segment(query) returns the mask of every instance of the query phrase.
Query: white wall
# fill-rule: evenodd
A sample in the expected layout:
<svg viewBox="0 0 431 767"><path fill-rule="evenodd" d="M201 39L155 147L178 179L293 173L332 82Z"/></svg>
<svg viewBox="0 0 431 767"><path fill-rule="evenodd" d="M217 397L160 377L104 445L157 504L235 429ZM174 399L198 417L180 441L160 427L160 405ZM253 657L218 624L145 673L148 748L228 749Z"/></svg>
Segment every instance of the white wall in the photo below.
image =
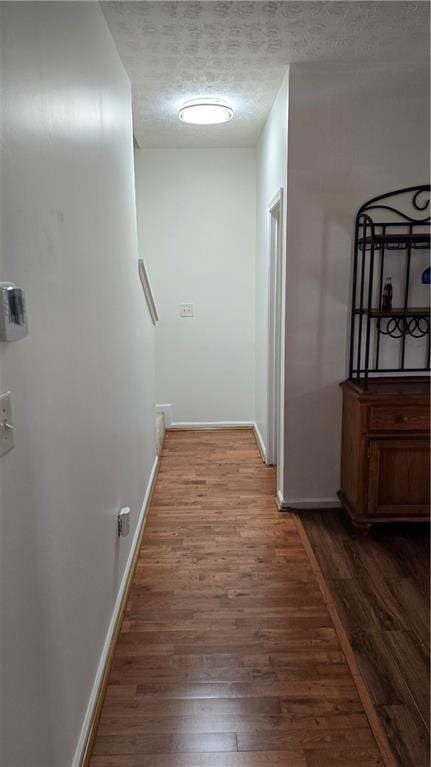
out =
<svg viewBox="0 0 431 767"><path fill-rule="evenodd" d="M171 404L174 422L254 421L254 325L255 213L255 153L253 149L190 149L136 150L136 170L140 253L146 264L160 319L156 329L156 390L158 403ZM194 303L194 317L184 319L179 316L179 303Z"/></svg>
<svg viewBox="0 0 431 767"><path fill-rule="evenodd" d="M286 408L287 428L285 475L287 503L308 505L312 502L334 504L339 483L341 416L341 394L338 384L346 377L348 316L351 289L352 235L356 209L370 197L402 187L425 183L429 180L429 84L426 72L388 70L376 71L338 71L320 66L292 65L290 72L289 103L289 136L287 276Z"/></svg>
<svg viewBox="0 0 431 767"><path fill-rule="evenodd" d="M16 448L1 459L1 544L2 716L1 767L70 767L132 540L116 538L116 512L121 505L131 506L133 533L155 457L153 331L138 279L130 88L98 3L66 3L6 3L1 6L2 126L1 159L1 280L13 280L26 290L30 333L24 341L1 345L1 390L12 390Z"/></svg>
<svg viewBox="0 0 431 767"><path fill-rule="evenodd" d="M256 266L256 366L255 372L256 380L256 421L265 449L268 443L268 356L269 352L268 317L270 241L269 234L269 206L275 195L283 188L284 197L282 249L285 254L286 241L287 171L288 99L288 74L282 83L257 145L257 201L256 224L257 251ZM281 454L280 463L284 459Z"/></svg>

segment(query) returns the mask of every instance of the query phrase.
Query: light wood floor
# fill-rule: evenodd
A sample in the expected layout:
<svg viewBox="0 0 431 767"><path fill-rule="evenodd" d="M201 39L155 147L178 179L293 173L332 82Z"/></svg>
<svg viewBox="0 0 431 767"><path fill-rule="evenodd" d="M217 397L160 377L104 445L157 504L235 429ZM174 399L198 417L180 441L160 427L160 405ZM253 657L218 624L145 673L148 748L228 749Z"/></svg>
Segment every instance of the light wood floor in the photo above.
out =
<svg viewBox="0 0 431 767"><path fill-rule="evenodd" d="M372 767L383 764L294 519L274 506L274 471L262 464L251 431L221 431L167 432L159 474L125 618L116 651L91 763L92 767Z"/></svg>
<svg viewBox="0 0 431 767"><path fill-rule="evenodd" d="M429 686L430 680L429 657L430 640L429 631L430 609L429 527L425 525L392 525L376 526L366 537L356 534L343 511L326 511L320 512L303 512L301 518L350 640L358 667L370 693L377 714L386 733L399 767L430 767L429 741Z"/></svg>

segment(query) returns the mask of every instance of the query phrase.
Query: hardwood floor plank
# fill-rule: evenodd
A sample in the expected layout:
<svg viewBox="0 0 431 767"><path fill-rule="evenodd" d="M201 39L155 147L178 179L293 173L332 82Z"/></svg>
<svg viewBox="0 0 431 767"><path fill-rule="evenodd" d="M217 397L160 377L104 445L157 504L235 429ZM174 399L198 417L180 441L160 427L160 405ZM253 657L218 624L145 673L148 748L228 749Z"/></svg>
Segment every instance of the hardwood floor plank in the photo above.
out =
<svg viewBox="0 0 431 767"><path fill-rule="evenodd" d="M430 632L429 609L429 598L408 578L395 579L388 580L388 587L392 596L396 603L400 605L407 617L405 624L406 629L414 635L417 643L429 659L430 651Z"/></svg>
<svg viewBox="0 0 431 767"><path fill-rule="evenodd" d="M396 661L399 671L402 675L407 685L412 701L413 706L415 706L423 720L425 727L429 727L430 717L430 707L429 692L423 689L423 680L429 678L429 661L422 650L422 648L415 643L414 638L409 632L403 631L398 632L387 632L386 638L388 643L388 647L391 655Z"/></svg>
<svg viewBox="0 0 431 767"><path fill-rule="evenodd" d="M402 703L408 696L408 688L403 677L399 672L398 666L392 654L386 652L388 645L388 633L375 630L368 630L356 629L352 635L352 645L358 662L358 666L373 699L375 704L391 704Z"/></svg>
<svg viewBox="0 0 431 767"><path fill-rule="evenodd" d="M194 683L183 685L169 683L136 685L136 696L155 697L161 700L178 699L185 700L189 699L234 698L269 697L274 696L299 700L304 699L323 698L329 701L333 697L337 699L343 698L354 691L354 684L350 674L344 665L339 667L329 663L326 667L309 665L306 669L295 670L284 679L273 679L269 682L262 681ZM128 700L136 699L134 694L126 691L130 688L125 685L126 692L123 699ZM110 685L108 690L116 689L117 685ZM113 697L122 697L119 693ZM118 685L121 690L125 686Z"/></svg>
<svg viewBox="0 0 431 767"><path fill-rule="evenodd" d="M278 715L282 713L280 698L274 697L255 697L249 698L245 697L231 698L183 698L165 699L159 702L141 695L128 702L116 699L105 705L105 713L114 716L128 716L128 715L151 718L157 717L188 716L203 717L208 716L256 714L263 714Z"/></svg>
<svg viewBox="0 0 431 767"><path fill-rule="evenodd" d="M121 755L148 754L195 753L237 752L237 737L235 733L216 733L156 734L152 733L148 735L131 736L127 735L121 736L117 735L99 736L94 751L94 755L115 756Z"/></svg>
<svg viewBox="0 0 431 767"><path fill-rule="evenodd" d="M308 727L302 731L284 732L279 734L257 735L259 734L238 733L238 751L279 751L283 749L295 748L302 749L305 753L316 750L319 754L324 750L349 746L354 737L356 749L371 749L372 753L375 747L374 739L365 716L362 716L362 725L357 725L354 730L350 728L341 728L328 729L325 721L322 727L312 729Z"/></svg>
<svg viewBox="0 0 431 767"><path fill-rule="evenodd" d="M307 767L383 767L383 762L378 754L371 749L367 750L350 746L343 748L332 748L316 751L309 751L306 756L306 761Z"/></svg>
<svg viewBox="0 0 431 767"><path fill-rule="evenodd" d="M94 767L309 767L303 753L289 750L281 752L271 752L213 753L198 753L178 754L119 756L110 757L102 756L96 756L93 760ZM374 767L382 762L366 762L362 767Z"/></svg>
<svg viewBox="0 0 431 767"><path fill-rule="evenodd" d="M186 716L172 716L156 718L150 718L137 713L133 714L113 715L108 712L103 712L99 723L99 734L104 735L171 734L176 733L250 733L261 734L282 731L288 733L292 726L292 718L289 714L273 716L256 714L252 715L203 715L198 717ZM307 716L305 725L307 729L312 728L316 725L328 728L334 723L330 716L319 719ZM336 715L333 719L341 719L341 715Z"/></svg>
<svg viewBox="0 0 431 767"><path fill-rule="evenodd" d="M399 762L402 767L428 767L430 762L429 743L429 735L427 729L412 706L403 703L403 705L385 706L379 707L379 714L387 730L391 735L390 739Z"/></svg>

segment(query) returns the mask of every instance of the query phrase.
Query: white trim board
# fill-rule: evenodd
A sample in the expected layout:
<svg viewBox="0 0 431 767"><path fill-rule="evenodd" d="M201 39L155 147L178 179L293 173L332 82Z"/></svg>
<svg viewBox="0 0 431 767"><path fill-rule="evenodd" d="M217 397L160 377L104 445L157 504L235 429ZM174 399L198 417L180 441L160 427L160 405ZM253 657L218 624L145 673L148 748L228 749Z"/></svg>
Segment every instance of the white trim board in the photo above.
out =
<svg viewBox="0 0 431 767"><path fill-rule="evenodd" d="M205 430L218 429L230 429L234 428L243 429L254 429L254 422L250 421L225 421L203 422L177 422L173 421L169 428L172 429L179 429L195 430L201 429Z"/></svg>
<svg viewBox="0 0 431 767"><path fill-rule="evenodd" d="M286 196L285 189L281 187L269 202L267 208L267 238L269 258L268 265L268 310L267 323L268 355L267 359L268 371L267 408L268 430L265 454L267 463L271 465L276 464L276 481L277 495L284 495L285 438L285 355L286 333L286 277L287 239L286 235L287 217ZM277 248L273 250L273 234L277 230ZM278 224L276 229L272 228L277 218L273 215L278 209Z"/></svg>
<svg viewBox="0 0 431 767"><path fill-rule="evenodd" d="M265 445L260 431L257 423L253 423L253 429L256 440L261 456L263 462L267 465L267 453Z"/></svg>
<svg viewBox="0 0 431 767"><path fill-rule="evenodd" d="M90 696L72 763L72 767L80 767L83 758L92 721L103 677L123 598L141 530L149 508L149 502L157 473L159 459L156 455L147 486L143 503L139 515L129 554L118 591L107 633L99 661Z"/></svg>
<svg viewBox="0 0 431 767"><path fill-rule="evenodd" d="M297 510L295 509L302 510L310 509L341 508L341 503L337 497L329 498L317 498L283 499L281 493L277 493L277 501L280 508L286 510L290 509Z"/></svg>
<svg viewBox="0 0 431 767"><path fill-rule="evenodd" d="M280 461L280 447L283 440L283 429L277 428L281 423L281 406L283 394L281 368L282 348L284 343L283 310L283 297L284 293L282 286L284 251L283 246L283 190L281 187L270 201L267 211L268 219L268 232L267 230L269 259L268 268L268 308L267 325L268 347L268 373L267 416L268 430L266 455L269 463L278 465Z"/></svg>

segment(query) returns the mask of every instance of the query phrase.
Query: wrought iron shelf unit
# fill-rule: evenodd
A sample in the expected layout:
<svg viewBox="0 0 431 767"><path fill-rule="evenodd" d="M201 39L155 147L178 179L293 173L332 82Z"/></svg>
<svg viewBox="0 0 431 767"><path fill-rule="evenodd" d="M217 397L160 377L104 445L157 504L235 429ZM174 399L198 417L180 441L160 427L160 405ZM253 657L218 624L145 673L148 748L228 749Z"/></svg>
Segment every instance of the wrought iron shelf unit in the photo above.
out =
<svg viewBox="0 0 431 767"><path fill-rule="evenodd" d="M400 190L374 198L363 204L356 215L353 275L349 377L367 389L369 379L389 375L407 376L430 374L430 323L429 290L420 284L420 276L429 264L429 253L431 241L429 208L430 204L430 184ZM396 271L396 306L389 309L383 309L382 299L386 268Z"/></svg>

